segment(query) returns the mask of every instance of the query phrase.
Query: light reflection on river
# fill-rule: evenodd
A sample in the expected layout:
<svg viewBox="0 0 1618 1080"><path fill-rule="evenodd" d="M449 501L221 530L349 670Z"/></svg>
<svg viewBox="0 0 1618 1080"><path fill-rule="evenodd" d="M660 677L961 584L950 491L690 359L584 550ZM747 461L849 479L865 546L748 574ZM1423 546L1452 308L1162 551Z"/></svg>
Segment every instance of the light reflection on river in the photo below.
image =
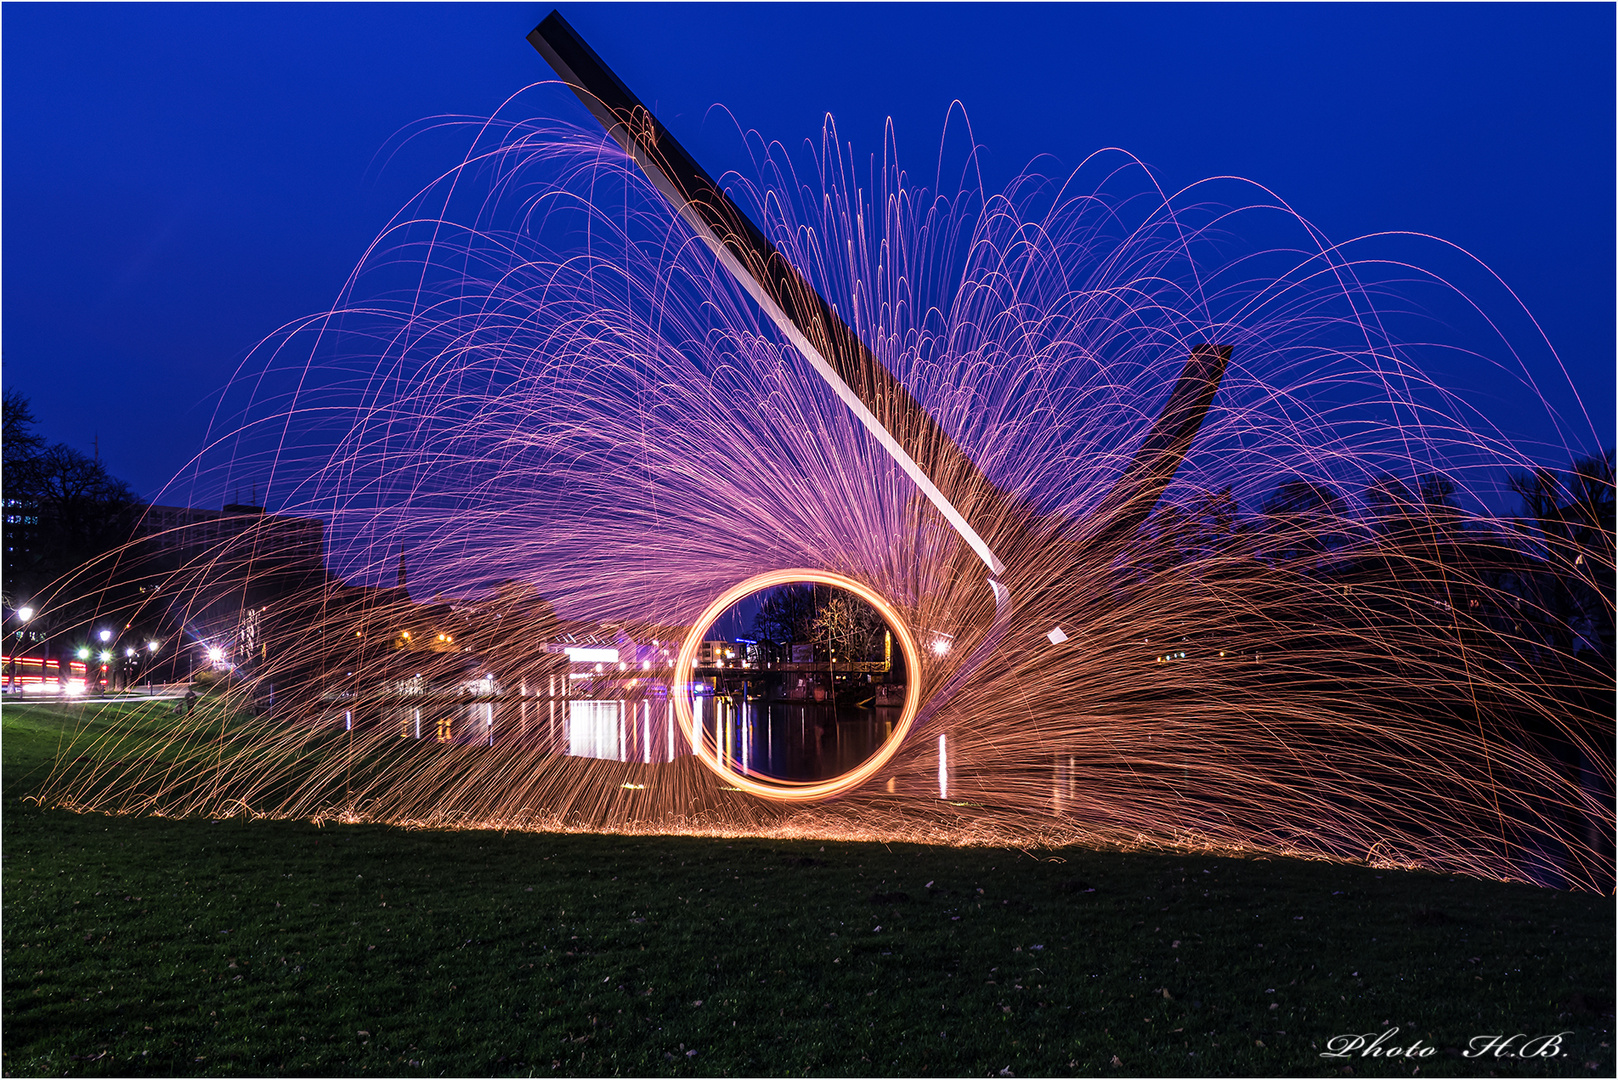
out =
<svg viewBox="0 0 1618 1080"><path fill-rule="evenodd" d="M382 710L381 721L386 729L400 738L458 745L518 745L560 755L638 762L670 761L691 750L677 729L665 697L625 699L511 697L470 701L447 697L424 696L411 703L390 704ZM344 711L338 721L346 727L353 723L353 711Z"/></svg>
<svg viewBox="0 0 1618 1080"><path fill-rule="evenodd" d="M519 745L559 755L643 763L666 762L692 752L665 695L620 699L515 697L475 700L423 696L418 703L388 705L381 718L387 730L401 738L457 745ZM764 778L797 781L824 780L851 770L874 754L890 735L901 711L895 707L749 699L701 694L693 699L693 713L717 752L737 771ZM346 726L352 723L352 711L342 712L337 721Z"/></svg>
<svg viewBox="0 0 1618 1080"><path fill-rule="evenodd" d="M694 714L721 756L736 771L763 779L794 781L818 781L841 775L865 762L887 741L902 710L895 708L805 702L744 700L738 697L697 697L693 700Z"/></svg>

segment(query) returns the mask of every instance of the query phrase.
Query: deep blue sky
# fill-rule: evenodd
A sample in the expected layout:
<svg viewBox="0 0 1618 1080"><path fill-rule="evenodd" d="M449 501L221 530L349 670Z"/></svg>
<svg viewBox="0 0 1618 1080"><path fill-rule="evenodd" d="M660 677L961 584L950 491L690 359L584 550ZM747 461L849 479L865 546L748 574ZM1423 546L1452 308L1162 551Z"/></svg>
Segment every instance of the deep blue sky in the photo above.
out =
<svg viewBox="0 0 1618 1080"><path fill-rule="evenodd" d="M1145 160L1171 189L1210 175L1242 175L1272 188L1335 240L1399 228L1437 234L1477 254L1522 295L1568 366L1602 444L1612 445L1614 422L1614 8L1609 5L1100 6L637 6L562 4L564 15L714 173L733 165L734 126L709 110L720 103L745 127L790 144L815 135L826 111L861 151L879 151L883 119L893 116L904 162L928 174L951 100L965 104L994 188L1045 153L1044 172L1063 173L1100 146L1121 146ZM405 125L438 114L488 114L517 89L551 74L523 38L552 5L7 5L3 8L3 383L31 397L46 436L89 450L95 436L112 470L151 496L200 448L219 389L247 350L285 321L328 307L366 244L408 195L455 159L452 146L423 143L385 165L376 154ZM1507 428L1512 400L1487 406ZM1549 394L1565 414L1572 398Z"/></svg>

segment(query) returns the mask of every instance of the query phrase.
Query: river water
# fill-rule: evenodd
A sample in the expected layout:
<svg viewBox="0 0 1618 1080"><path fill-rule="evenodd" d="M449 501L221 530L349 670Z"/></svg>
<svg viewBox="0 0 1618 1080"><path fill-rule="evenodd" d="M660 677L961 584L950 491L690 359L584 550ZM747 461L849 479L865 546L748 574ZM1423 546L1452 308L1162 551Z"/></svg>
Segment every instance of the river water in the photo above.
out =
<svg viewBox="0 0 1618 1080"><path fill-rule="evenodd" d="M692 751L665 693L618 699L511 696L479 700L424 695L417 700L388 704L379 720L398 737L458 745L523 745L554 754L630 762L667 762ZM867 760L886 742L903 712L899 707L865 703L764 700L733 695L699 694L693 698L693 713L711 745L736 771L768 780L813 781L839 776ZM353 710L340 710L333 719L345 726L354 724Z"/></svg>

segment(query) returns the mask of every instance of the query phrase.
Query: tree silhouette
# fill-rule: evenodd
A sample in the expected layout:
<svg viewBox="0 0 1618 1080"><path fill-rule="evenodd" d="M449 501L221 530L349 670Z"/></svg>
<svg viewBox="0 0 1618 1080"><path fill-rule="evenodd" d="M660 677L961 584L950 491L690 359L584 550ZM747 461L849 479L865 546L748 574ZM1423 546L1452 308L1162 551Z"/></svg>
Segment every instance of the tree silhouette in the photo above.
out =
<svg viewBox="0 0 1618 1080"><path fill-rule="evenodd" d="M124 482L110 475L101 461L61 443L49 445L31 429L35 421L27 399L12 391L4 396L4 462L6 550L4 590L10 604L51 596L47 617L59 625L93 614L131 573L130 560L109 558L130 541L143 504Z"/></svg>

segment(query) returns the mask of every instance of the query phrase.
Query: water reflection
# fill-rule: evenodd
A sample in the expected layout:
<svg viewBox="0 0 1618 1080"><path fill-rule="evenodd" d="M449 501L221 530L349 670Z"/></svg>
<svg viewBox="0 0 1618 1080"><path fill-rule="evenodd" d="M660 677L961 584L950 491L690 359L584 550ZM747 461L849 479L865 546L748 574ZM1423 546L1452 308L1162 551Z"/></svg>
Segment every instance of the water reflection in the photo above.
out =
<svg viewBox="0 0 1618 1080"><path fill-rule="evenodd" d="M773 701L749 699L739 696L696 696L693 701L693 714L716 753L736 772L768 780L813 781L829 779L851 771L870 758L891 735L902 710L892 707L865 707L849 703Z"/></svg>
<svg viewBox="0 0 1618 1080"><path fill-rule="evenodd" d="M407 704L389 704L367 717L367 710L348 708L330 714L332 723L343 731L369 727L378 721L397 738L451 745L515 745L560 755L639 763L668 762L692 752L665 694L621 699L513 697L472 700L466 698L421 696ZM762 700L737 694L698 694L694 700L695 716L709 744L738 772L769 779L816 780L842 775L869 758L890 736L902 710L873 702Z"/></svg>
<svg viewBox="0 0 1618 1080"><path fill-rule="evenodd" d="M420 697L408 704L390 704L380 708L380 723L399 738L453 745L515 745L561 755L643 763L666 762L691 751L664 696L615 699L507 697L473 700L445 695ZM345 730L368 727L366 711L349 708L333 716L334 723Z"/></svg>
<svg viewBox="0 0 1618 1080"><path fill-rule="evenodd" d="M565 726L569 756L649 763L656 761L672 761L676 756L690 752L684 738L676 738L675 721L665 699L640 699L632 700L571 700L566 702Z"/></svg>

